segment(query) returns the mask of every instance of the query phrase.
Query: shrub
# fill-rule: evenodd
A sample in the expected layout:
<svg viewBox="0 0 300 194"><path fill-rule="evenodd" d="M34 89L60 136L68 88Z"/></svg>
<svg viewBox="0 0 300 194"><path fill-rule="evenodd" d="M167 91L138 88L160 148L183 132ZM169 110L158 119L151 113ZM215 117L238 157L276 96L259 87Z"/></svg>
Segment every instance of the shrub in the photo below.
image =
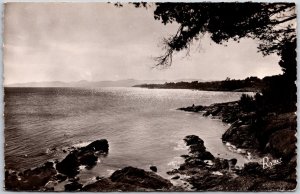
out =
<svg viewBox="0 0 300 194"><path fill-rule="evenodd" d="M242 95L239 101L239 105L240 105L243 111L249 112L255 110L255 102L253 97L249 95L245 94L242 94Z"/></svg>

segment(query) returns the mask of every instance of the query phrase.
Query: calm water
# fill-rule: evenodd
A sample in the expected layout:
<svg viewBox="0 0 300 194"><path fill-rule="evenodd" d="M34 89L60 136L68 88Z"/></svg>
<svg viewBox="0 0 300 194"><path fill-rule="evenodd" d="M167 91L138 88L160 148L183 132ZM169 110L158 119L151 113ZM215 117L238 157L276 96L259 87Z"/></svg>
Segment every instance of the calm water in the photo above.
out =
<svg viewBox="0 0 300 194"><path fill-rule="evenodd" d="M203 139L207 148L215 155L219 154L225 158L237 158L240 163L244 163L247 159L240 155L229 151L220 138L227 126L220 121L202 117L200 114L177 111L176 108L187 106L194 104L208 105L213 103L230 101L239 99L241 93L196 91L188 90L125 88L101 88L93 89L71 88L5 88L5 164L7 169L23 169L37 166L50 159L61 158L65 155L62 150L74 145L82 144L104 138L108 140L110 147L108 156L101 159L100 164L90 170L83 170L82 176L98 175L105 176L109 175L113 170L130 165L142 168L149 169L149 165L156 165L160 174L166 176L165 172L172 169L182 161L180 155L188 153L182 139L187 135L195 134Z"/></svg>

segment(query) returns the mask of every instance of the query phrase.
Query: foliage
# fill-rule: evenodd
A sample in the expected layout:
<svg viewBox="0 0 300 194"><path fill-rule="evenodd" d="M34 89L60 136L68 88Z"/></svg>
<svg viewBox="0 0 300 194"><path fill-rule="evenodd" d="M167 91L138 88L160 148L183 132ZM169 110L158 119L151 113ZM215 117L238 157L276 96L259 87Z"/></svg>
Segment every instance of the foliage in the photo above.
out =
<svg viewBox="0 0 300 194"><path fill-rule="evenodd" d="M246 111L247 112L253 111L256 107L255 106L255 102L253 97L249 95L245 94L242 94L242 95L239 101L239 105L241 106L242 110Z"/></svg>
<svg viewBox="0 0 300 194"><path fill-rule="evenodd" d="M261 91L265 86L265 84L259 78L255 77L250 77L243 80L238 80L227 78L225 78L227 79L222 81L200 82L196 81L190 82L176 82L178 83L171 82L167 82L163 84L147 84L137 85L136 87L154 88L185 89L193 89L211 91L237 91L235 90L242 91Z"/></svg>
<svg viewBox="0 0 300 194"><path fill-rule="evenodd" d="M283 71L285 76L287 77L286 79L292 82L295 82L296 80L296 72L297 72L296 68L297 64L296 57L296 39L295 39L291 42L285 42L283 46L282 45L281 59L279 62L279 64L281 67Z"/></svg>
<svg viewBox="0 0 300 194"><path fill-rule="evenodd" d="M262 80L268 86L263 91L261 96L255 96L260 100L255 100L256 106L258 110L269 111L278 111L280 112L296 110L296 87L295 83L296 77L296 18L295 3L255 3L251 2L242 3L158 3L153 17L166 25L173 22L179 23L179 28L175 35L165 39L165 46L166 52L164 55L157 58L158 65L166 66L171 65L173 53L185 49L189 49L191 43L196 40L202 37L205 33L209 35L213 41L219 44L223 44L230 40L238 41L242 38L250 38L259 40L258 50L265 55L276 53L281 56L280 65L284 73L282 76L276 76ZM228 79L222 87L231 90L235 87L235 83ZM242 100L246 104L252 101L244 96Z"/></svg>
<svg viewBox="0 0 300 194"><path fill-rule="evenodd" d="M239 39L246 37L260 40L258 47L261 52L265 55L272 53L276 53L281 55L282 47L285 42L292 42L296 37L296 27L292 21L296 18L295 7L295 3L259 3L247 2L245 3L158 3L154 14L154 18L161 21L165 24L176 22L180 25L176 34L164 40L166 52L165 54L157 58L158 65L169 66L172 62L172 56L175 51L180 51L184 49L189 49L191 43L200 38L206 33L210 35L211 39L218 44L222 44L230 40L239 41Z"/></svg>

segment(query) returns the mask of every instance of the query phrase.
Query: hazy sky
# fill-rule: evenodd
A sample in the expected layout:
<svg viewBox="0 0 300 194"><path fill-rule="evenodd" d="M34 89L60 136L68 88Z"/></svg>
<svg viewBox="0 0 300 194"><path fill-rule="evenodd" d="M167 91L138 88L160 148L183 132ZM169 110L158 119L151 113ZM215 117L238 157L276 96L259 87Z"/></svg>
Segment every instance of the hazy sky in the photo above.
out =
<svg viewBox="0 0 300 194"><path fill-rule="evenodd" d="M275 55L264 57L257 50L257 42L249 39L242 39L240 43L229 42L226 47L222 45L217 45L205 36L200 42L196 42L192 48L189 56L185 57L185 50L174 57L173 66L163 70L153 69L154 62L153 58L163 53L163 49L159 46L163 37L167 37L177 30L176 24L166 26L153 19L153 9L137 9L132 6L126 6L122 8L117 8L110 4L96 3L10 3L5 5L4 36L4 68L5 84L39 81L73 81L86 80L90 81L117 80L130 78L139 79L165 79L170 80L191 78L209 80L219 80L227 77L239 79L251 76L262 77L282 73L278 63L279 57Z"/></svg>

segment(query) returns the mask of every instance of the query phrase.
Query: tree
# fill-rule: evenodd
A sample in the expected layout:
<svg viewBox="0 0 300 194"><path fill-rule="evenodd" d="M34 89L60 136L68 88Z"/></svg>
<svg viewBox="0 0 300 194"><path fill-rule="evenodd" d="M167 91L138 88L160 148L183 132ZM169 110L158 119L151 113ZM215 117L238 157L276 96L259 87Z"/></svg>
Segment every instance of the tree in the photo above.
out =
<svg viewBox="0 0 300 194"><path fill-rule="evenodd" d="M281 49L281 59L279 62L280 67L281 65L282 70L284 73L284 75L288 81L295 82L296 80L296 74L297 70L296 68L297 64L296 57L297 53L296 52L296 39L292 40L294 41L284 43Z"/></svg>
<svg viewBox="0 0 300 194"><path fill-rule="evenodd" d="M296 26L294 22L296 18L295 7L295 3L255 3L248 2L244 3L156 3L156 8L154 12L154 18L160 21L166 25L176 21L179 25L178 31L174 35L164 39L164 45L165 51L164 55L157 57L157 66L168 66L172 64L172 58L174 53L185 49L189 49L192 42L200 38L205 34L209 34L212 40L218 44L223 44L229 40L238 41L244 37L260 40L258 48L264 55L275 53L282 55L284 45L295 42L296 36ZM147 7L145 3L141 4L137 3L136 7L142 6Z"/></svg>

